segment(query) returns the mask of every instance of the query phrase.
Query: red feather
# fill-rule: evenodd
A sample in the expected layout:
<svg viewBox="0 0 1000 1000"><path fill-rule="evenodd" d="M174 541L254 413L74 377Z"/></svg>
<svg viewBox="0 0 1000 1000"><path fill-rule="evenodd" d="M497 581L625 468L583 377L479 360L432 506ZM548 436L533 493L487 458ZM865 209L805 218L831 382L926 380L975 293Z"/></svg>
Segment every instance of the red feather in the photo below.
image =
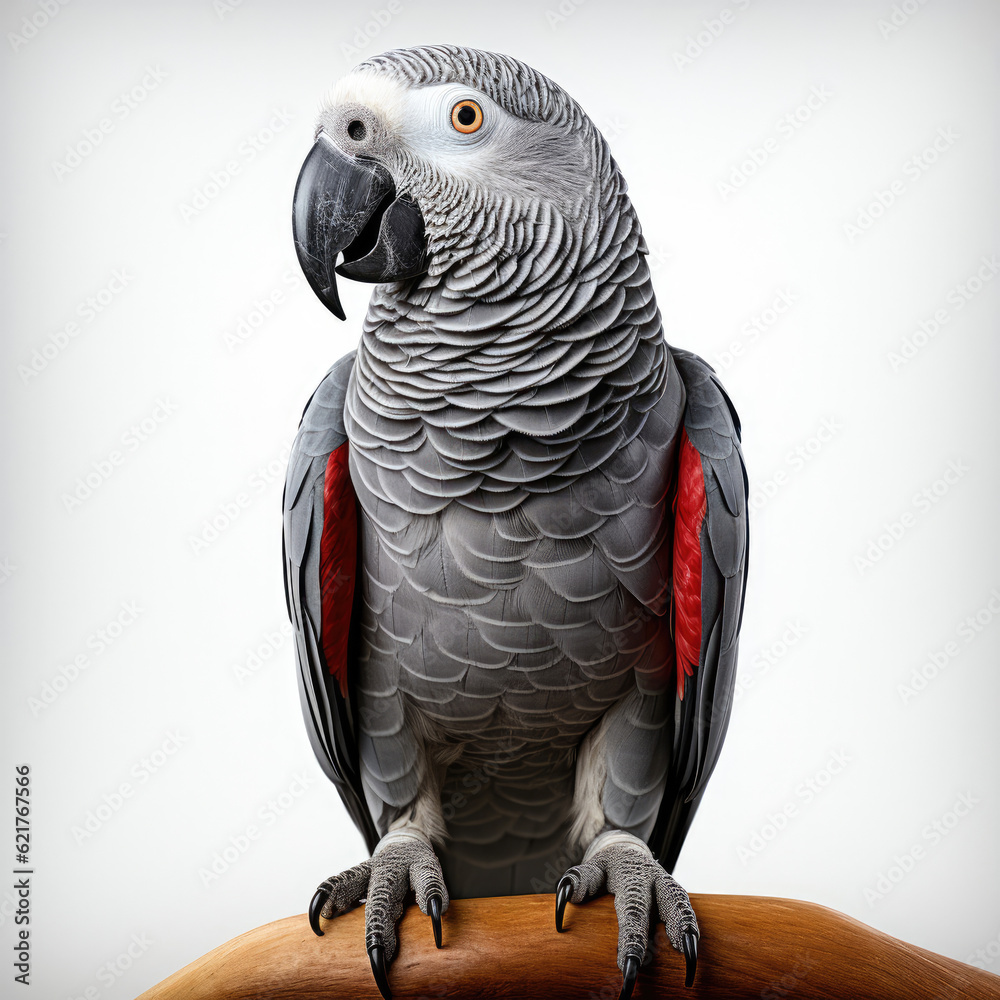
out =
<svg viewBox="0 0 1000 1000"><path fill-rule="evenodd" d="M682 431L678 469L678 480L674 506L673 606L678 696L683 699L685 678L692 675L699 661L702 635L702 607L701 594L702 572L701 532L706 510L705 482L700 455L688 438L686 431Z"/></svg>
<svg viewBox="0 0 1000 1000"><path fill-rule="evenodd" d="M357 561L357 525L356 500L348 469L348 443L346 442L330 454L325 471L323 521L320 550L320 578L322 605L321 640L329 671L338 681L342 695L347 696L347 653Z"/></svg>

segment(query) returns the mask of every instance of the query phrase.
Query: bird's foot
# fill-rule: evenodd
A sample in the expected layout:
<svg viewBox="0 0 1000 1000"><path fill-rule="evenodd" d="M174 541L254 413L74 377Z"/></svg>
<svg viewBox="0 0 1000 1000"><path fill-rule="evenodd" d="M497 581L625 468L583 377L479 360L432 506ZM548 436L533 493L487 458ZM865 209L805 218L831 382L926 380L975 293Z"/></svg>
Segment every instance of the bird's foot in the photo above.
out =
<svg viewBox="0 0 1000 1000"><path fill-rule="evenodd" d="M366 947L376 983L383 998L392 1000L386 971L397 951L396 925L401 916L407 894L412 888L420 910L431 917L436 946L440 948L442 941L441 917L450 903L439 861L428 841L419 833L408 829L391 832L381 839L370 859L340 874L330 877L318 887L309 906L309 920L314 933L323 935L319 918L329 919L354 907L361 901L365 902Z"/></svg>
<svg viewBox="0 0 1000 1000"><path fill-rule="evenodd" d="M621 831L608 831L594 840L581 863L568 869L559 881L556 891L556 929L562 931L566 902L581 903L605 891L613 892L619 927L618 964L624 977L620 1000L628 1000L634 987L640 965L647 953L651 916L655 907L673 947L684 954L686 963L686 986L692 986L697 959L698 924L687 893L653 857L647 845L636 837Z"/></svg>

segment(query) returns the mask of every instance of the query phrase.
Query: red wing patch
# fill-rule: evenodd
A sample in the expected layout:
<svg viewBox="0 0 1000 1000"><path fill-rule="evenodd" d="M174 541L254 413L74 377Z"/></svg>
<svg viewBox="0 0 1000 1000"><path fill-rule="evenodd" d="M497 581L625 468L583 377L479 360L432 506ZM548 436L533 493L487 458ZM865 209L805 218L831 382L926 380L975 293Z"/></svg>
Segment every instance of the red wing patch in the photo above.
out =
<svg viewBox="0 0 1000 1000"><path fill-rule="evenodd" d="M320 575L322 618L321 640L329 671L338 681L342 695L347 696L347 653L357 561L357 525L356 500L348 469L348 443L346 442L330 454L325 471L323 508L323 525L320 550Z"/></svg>
<svg viewBox="0 0 1000 1000"><path fill-rule="evenodd" d="M674 633L676 650L677 695L683 700L685 678L692 675L699 661L702 636L702 607L701 594L702 572L701 532L706 510L705 485L701 457L688 438L686 431L682 431L678 469L678 478L674 504L673 598Z"/></svg>

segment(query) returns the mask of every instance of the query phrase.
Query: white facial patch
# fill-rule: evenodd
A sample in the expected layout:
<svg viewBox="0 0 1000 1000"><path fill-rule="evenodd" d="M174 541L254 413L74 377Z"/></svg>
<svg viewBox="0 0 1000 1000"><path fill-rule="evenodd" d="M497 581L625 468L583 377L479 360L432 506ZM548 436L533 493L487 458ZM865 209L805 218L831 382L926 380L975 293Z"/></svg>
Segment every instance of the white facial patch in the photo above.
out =
<svg viewBox="0 0 1000 1000"><path fill-rule="evenodd" d="M494 189L500 188L525 195L539 195L561 200L580 183L585 183L586 173L583 152L577 136L542 122L525 121L507 112L483 92L461 84L451 83L412 88L372 70L357 70L338 82L319 122L343 105L362 105L380 118L390 142L402 152L459 179ZM475 101L484 115L481 126L473 132L462 132L453 125L452 113L460 101Z"/></svg>
<svg viewBox="0 0 1000 1000"><path fill-rule="evenodd" d="M338 81L321 114L321 119L330 110L344 104L363 104L381 117L387 130L393 134L399 131L406 108L406 100L410 90L406 85L375 71L362 69L354 71Z"/></svg>

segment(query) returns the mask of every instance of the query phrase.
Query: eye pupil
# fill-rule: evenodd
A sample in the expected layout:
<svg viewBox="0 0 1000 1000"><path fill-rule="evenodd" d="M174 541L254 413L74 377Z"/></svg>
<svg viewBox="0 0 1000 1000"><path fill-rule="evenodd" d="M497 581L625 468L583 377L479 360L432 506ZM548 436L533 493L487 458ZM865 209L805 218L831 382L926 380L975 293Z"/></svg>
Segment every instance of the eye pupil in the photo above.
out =
<svg viewBox="0 0 1000 1000"><path fill-rule="evenodd" d="M366 129L364 123L359 120L353 120L348 124L347 129L348 134L352 140L360 142L366 137Z"/></svg>
<svg viewBox="0 0 1000 1000"><path fill-rule="evenodd" d="M484 119L482 109L476 101L469 99L461 101L453 106L451 113L451 121L454 128L464 134L474 133L482 126Z"/></svg>

